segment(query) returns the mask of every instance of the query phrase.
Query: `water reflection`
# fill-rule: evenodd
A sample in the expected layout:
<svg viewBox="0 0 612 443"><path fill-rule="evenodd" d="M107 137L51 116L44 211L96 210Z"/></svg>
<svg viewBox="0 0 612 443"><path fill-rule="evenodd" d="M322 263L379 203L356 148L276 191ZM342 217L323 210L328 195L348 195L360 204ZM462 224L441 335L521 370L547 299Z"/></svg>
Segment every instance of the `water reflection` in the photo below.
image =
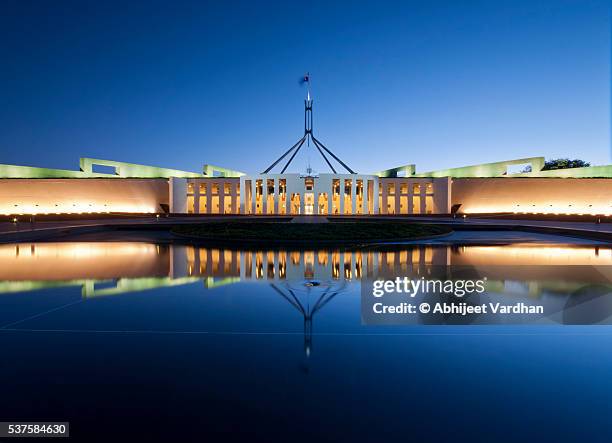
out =
<svg viewBox="0 0 612 443"><path fill-rule="evenodd" d="M260 281L269 283L315 281L321 282L342 281L348 282L381 274L416 275L429 275L435 266L457 265L485 267L500 288L512 291L523 291L532 296L539 296L544 289L568 289L568 285L580 287L581 282L606 283L608 278L598 271L587 275L585 268L577 265L598 266L612 265L612 247L538 244L520 244L501 246L438 246L422 245L396 246L391 249L247 250L209 248L180 245L159 245L144 243L65 242L61 243L32 243L0 246L0 293L9 293L61 286L81 286L84 297L119 294L201 281L206 289L242 281ZM574 265L576 270L559 275L555 265ZM506 266L498 271L494 266Z"/></svg>
<svg viewBox="0 0 612 443"><path fill-rule="evenodd" d="M295 285L290 282L276 283L270 283L271 288L299 312L303 316L304 338L304 351L307 358L311 355L313 341L312 337L313 331L313 322L315 314L319 311L335 297L346 289L347 283L344 281L338 284L333 282L321 284L320 282L313 281L309 281L301 285Z"/></svg>
<svg viewBox="0 0 612 443"><path fill-rule="evenodd" d="M69 286L80 287L83 299L116 295L189 284L200 284L206 290L241 282L252 282L268 286L268 292L277 296L292 307L303 319L304 353L307 360L312 351L315 316L340 294L358 295L359 280L384 275L441 278L471 278L457 273L457 267L467 267L472 275L488 276L487 297L494 302L510 297L522 301L544 305L548 311L561 314L551 322L577 324L587 317L590 323L607 322L612 313L612 303L608 302L612 293L612 247L539 244L519 244L503 246L456 246L407 245L382 248L298 250L287 249L265 250L238 250L167 244L129 243L64 242L0 245L0 294L14 293ZM461 324L474 322L471 317L449 318L442 319L442 323ZM588 303L591 307L586 316L580 309ZM302 367L308 371L308 360Z"/></svg>

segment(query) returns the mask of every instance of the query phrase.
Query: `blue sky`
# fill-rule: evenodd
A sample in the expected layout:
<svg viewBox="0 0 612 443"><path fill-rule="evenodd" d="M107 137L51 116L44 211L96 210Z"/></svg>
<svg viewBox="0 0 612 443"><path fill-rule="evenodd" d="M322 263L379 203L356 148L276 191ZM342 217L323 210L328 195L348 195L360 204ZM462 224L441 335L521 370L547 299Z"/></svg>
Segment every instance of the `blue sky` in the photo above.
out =
<svg viewBox="0 0 612 443"><path fill-rule="evenodd" d="M419 171L536 155L582 158L596 164L610 163L610 4L606 1L378 1L366 2L122 2L4 1L0 18L0 162L75 169L80 155L199 171L207 163L258 173L303 135L303 90L297 82L306 70L313 76L316 136L358 172L369 172L413 162ZM312 147L296 157L294 170L304 170L309 159L316 171L327 170Z"/></svg>

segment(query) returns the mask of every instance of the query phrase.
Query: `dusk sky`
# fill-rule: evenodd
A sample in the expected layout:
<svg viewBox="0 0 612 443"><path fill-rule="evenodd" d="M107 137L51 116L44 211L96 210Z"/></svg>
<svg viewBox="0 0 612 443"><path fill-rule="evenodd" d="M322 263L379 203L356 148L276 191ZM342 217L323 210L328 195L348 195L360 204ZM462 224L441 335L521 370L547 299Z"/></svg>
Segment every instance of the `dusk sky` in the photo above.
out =
<svg viewBox="0 0 612 443"><path fill-rule="evenodd" d="M259 173L303 135L303 89L297 82L306 70L312 73L315 135L356 171L365 173L413 162L420 171L531 156L578 157L596 164L610 163L610 5L608 1L485 1L259 2L122 2L4 1L0 18L0 163L78 169L78 157L83 156L200 171L204 163ZM304 171L309 157L315 170L328 172L312 147L296 158L293 170Z"/></svg>

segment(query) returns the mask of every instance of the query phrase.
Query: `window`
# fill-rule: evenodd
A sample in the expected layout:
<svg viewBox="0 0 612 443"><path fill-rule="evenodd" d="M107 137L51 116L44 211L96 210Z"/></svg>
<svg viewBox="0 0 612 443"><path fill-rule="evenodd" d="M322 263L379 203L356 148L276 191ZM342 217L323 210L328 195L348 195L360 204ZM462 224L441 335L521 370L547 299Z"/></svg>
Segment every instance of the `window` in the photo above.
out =
<svg viewBox="0 0 612 443"><path fill-rule="evenodd" d="M387 198L387 214L395 214L395 196L393 195L388 195Z"/></svg>
<svg viewBox="0 0 612 443"><path fill-rule="evenodd" d="M260 180L256 180L255 193L255 214L262 214L263 212L263 180L259 179Z"/></svg>
<svg viewBox="0 0 612 443"><path fill-rule="evenodd" d="M415 214L419 214L421 213L420 206L421 200L420 196L416 195L413 195L412 198L412 202L413 206L412 213Z"/></svg>
<svg viewBox="0 0 612 443"><path fill-rule="evenodd" d="M340 180L338 179L333 179L332 184L332 215L338 215L340 212Z"/></svg>
<svg viewBox="0 0 612 443"><path fill-rule="evenodd" d="M207 203L206 188L204 184L200 184L199 208L199 213L203 214L207 213Z"/></svg>
<svg viewBox="0 0 612 443"><path fill-rule="evenodd" d="M368 180L367 189L368 214L372 215L373 213L374 215L374 201L373 197L374 187L374 183L372 180Z"/></svg>
<svg viewBox="0 0 612 443"><path fill-rule="evenodd" d="M319 193L318 198L318 211L317 213L321 215L326 215L328 212L328 198L327 193Z"/></svg>
<svg viewBox="0 0 612 443"><path fill-rule="evenodd" d="M314 187L314 179L309 177L305 179L305 189L308 191L312 191Z"/></svg>
<svg viewBox="0 0 612 443"><path fill-rule="evenodd" d="M352 214L352 179L346 179L344 185L344 214Z"/></svg>
<svg viewBox="0 0 612 443"><path fill-rule="evenodd" d="M223 207L224 205L223 212L225 214L231 214L233 211L232 207L233 208L231 196L227 195L229 196L224 197L223 204L224 202Z"/></svg>
<svg viewBox="0 0 612 443"><path fill-rule="evenodd" d="M426 186L426 193L429 194L433 194L433 183L427 183Z"/></svg>
<svg viewBox="0 0 612 443"><path fill-rule="evenodd" d="M363 214L364 195L363 184L363 180L357 180L356 183L356 214L360 215Z"/></svg>
<svg viewBox="0 0 612 443"><path fill-rule="evenodd" d="M408 196L404 195L400 195L400 214L408 214Z"/></svg>
<svg viewBox="0 0 612 443"><path fill-rule="evenodd" d="M247 214L251 214L252 212L252 181L250 180L245 180L245 213Z"/></svg>
<svg viewBox="0 0 612 443"><path fill-rule="evenodd" d="M428 194L425 198L425 207L426 205L425 212L427 214L431 214L435 211L434 210L433 196L429 195Z"/></svg>
<svg viewBox="0 0 612 443"><path fill-rule="evenodd" d="M192 195L188 195L187 198L187 213L189 214L193 214L194 212L194 196Z"/></svg>
<svg viewBox="0 0 612 443"><path fill-rule="evenodd" d="M421 189L421 185L417 183L414 183L412 186L412 193L417 195L420 194Z"/></svg>
<svg viewBox="0 0 612 443"><path fill-rule="evenodd" d="M300 213L300 194L298 193L293 193L291 196L291 215L299 215Z"/></svg>
<svg viewBox="0 0 612 443"><path fill-rule="evenodd" d="M219 214L220 212L220 200L219 193L220 189L219 187L219 183L212 183L211 188L211 208L209 209L210 213L215 214Z"/></svg>
<svg viewBox="0 0 612 443"><path fill-rule="evenodd" d="M270 215L275 214L275 188L273 179L267 179L266 182L267 193L266 200L266 213Z"/></svg>
<svg viewBox="0 0 612 443"><path fill-rule="evenodd" d="M286 214L287 208L286 209L287 205L286 183L286 179L279 179L279 191L278 189L279 195L278 205L279 207L279 214L284 215Z"/></svg>

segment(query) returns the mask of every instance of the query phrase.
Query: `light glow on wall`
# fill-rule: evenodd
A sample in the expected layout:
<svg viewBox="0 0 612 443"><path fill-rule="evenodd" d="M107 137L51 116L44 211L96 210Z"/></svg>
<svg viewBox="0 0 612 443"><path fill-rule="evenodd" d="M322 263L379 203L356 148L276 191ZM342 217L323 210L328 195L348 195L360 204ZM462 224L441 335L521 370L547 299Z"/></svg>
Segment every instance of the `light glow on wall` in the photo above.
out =
<svg viewBox="0 0 612 443"><path fill-rule="evenodd" d="M95 203L77 202L72 203L23 204L6 205L0 206L0 214L5 215L28 215L51 214L89 214L118 213L156 213L156 208L152 206L143 204Z"/></svg>
<svg viewBox="0 0 612 443"><path fill-rule="evenodd" d="M163 276L168 274L169 263L167 254L160 253L156 245L146 243L118 242L73 242L71 243L28 243L0 245L0 280L12 281L31 280L42 280L51 281L90 278L140 277L158 275Z"/></svg>
<svg viewBox="0 0 612 443"><path fill-rule="evenodd" d="M452 258L452 265L512 265L517 266L536 265L612 265L612 249L605 247L600 248L563 246L540 244L515 244L510 247L506 246L464 246Z"/></svg>
<svg viewBox="0 0 612 443"><path fill-rule="evenodd" d="M612 205L579 205L569 204L565 205L527 204L522 205L518 204L514 205L495 205L487 206L471 206L465 209L461 208L461 213L468 214L503 213L526 214L557 215L589 215L612 216Z"/></svg>

